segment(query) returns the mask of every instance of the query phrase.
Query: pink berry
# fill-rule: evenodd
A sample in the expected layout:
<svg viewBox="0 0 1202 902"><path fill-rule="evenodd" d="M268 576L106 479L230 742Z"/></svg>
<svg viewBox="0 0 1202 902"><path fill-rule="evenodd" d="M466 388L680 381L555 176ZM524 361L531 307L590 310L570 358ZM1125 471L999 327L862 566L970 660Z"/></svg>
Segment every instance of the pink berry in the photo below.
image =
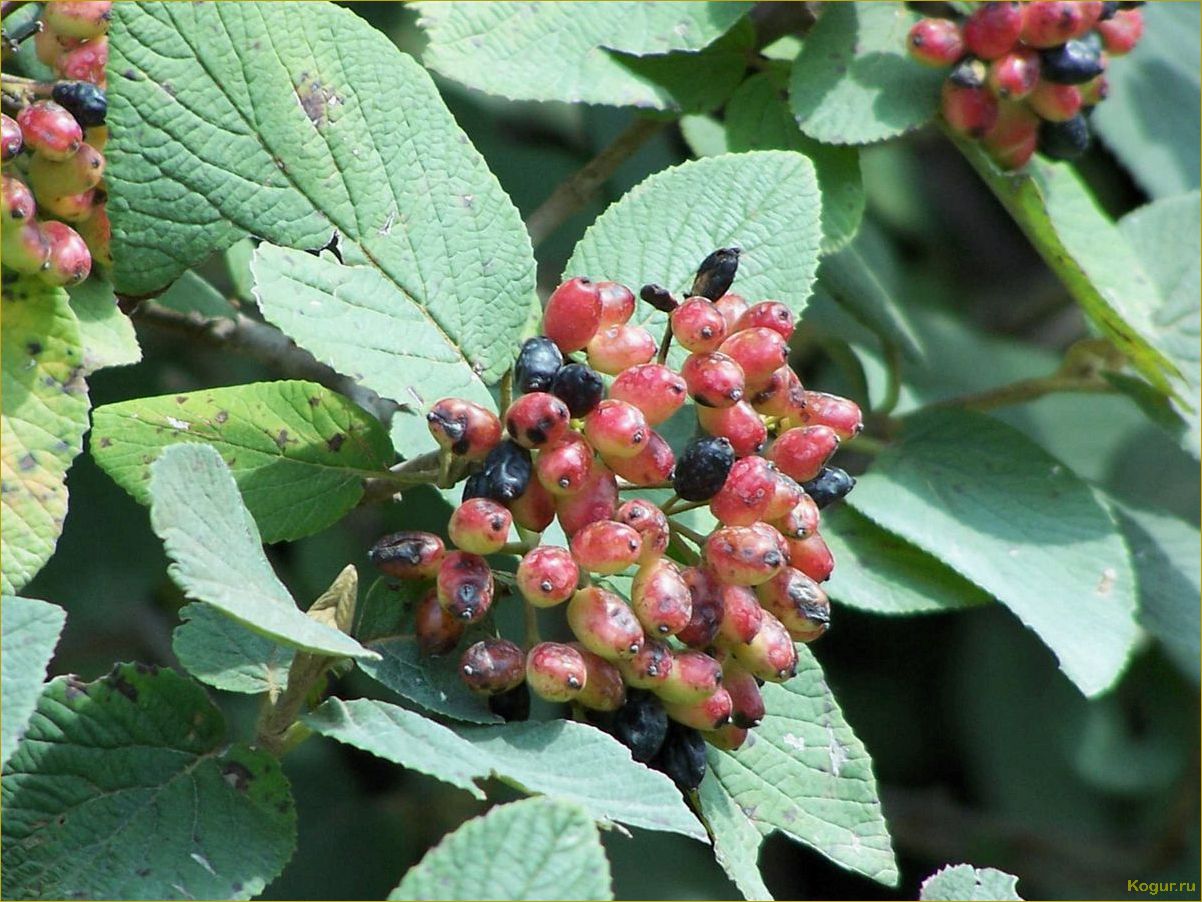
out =
<svg viewBox="0 0 1202 902"><path fill-rule="evenodd" d="M798 482L805 482L816 477L839 446L838 434L830 426L818 425L790 429L781 434L768 449L766 456L784 473Z"/></svg>
<svg viewBox="0 0 1202 902"><path fill-rule="evenodd" d="M556 510L554 497L535 479L530 479L521 495L509 503L509 509L516 524L521 527L537 533L546 529L555 518Z"/></svg>
<svg viewBox="0 0 1202 902"><path fill-rule="evenodd" d="M993 61L989 69L988 81L995 94L1002 100L1021 100L1028 96L1039 82L1040 60L1037 52L1028 48L1018 48Z"/></svg>
<svg viewBox="0 0 1202 902"><path fill-rule="evenodd" d="M971 53L984 60L996 59L1011 50L1017 42L1024 28L1024 5L1017 2L987 2L979 5L963 25L962 32L965 45Z"/></svg>
<svg viewBox="0 0 1202 902"><path fill-rule="evenodd" d="M764 611L760 630L750 643L733 646L731 650L736 661L755 677L769 682L784 683L795 675L798 661L798 656L792 640L782 623L770 611Z"/></svg>
<svg viewBox="0 0 1202 902"><path fill-rule="evenodd" d="M710 511L720 523L729 526L748 526L763 518L774 496L777 473L769 462L759 456L749 456L736 461L721 489L710 501Z"/></svg>
<svg viewBox="0 0 1202 902"><path fill-rule="evenodd" d="M739 295L727 293L715 301L714 305L723 316L727 326L727 334L733 333L736 329L738 321L749 308L747 301Z"/></svg>
<svg viewBox="0 0 1202 902"><path fill-rule="evenodd" d="M600 325L602 306L599 286L585 278L578 277L569 280L560 285L549 298L544 312L543 333L557 344L562 352L567 353L583 349L596 333Z"/></svg>
<svg viewBox="0 0 1202 902"><path fill-rule="evenodd" d="M587 587L576 592L567 607L568 624L576 638L590 650L608 660L634 657L642 647L644 639L643 630L631 608L618 595L598 587Z"/></svg>
<svg viewBox="0 0 1202 902"><path fill-rule="evenodd" d="M764 610L771 612L783 625L794 641L810 642L824 634L829 626L830 606L826 595L817 582L795 567L790 566L785 568L771 580L757 587L755 591Z"/></svg>
<svg viewBox="0 0 1202 902"><path fill-rule="evenodd" d="M433 405L427 415L427 424L430 432L439 446L469 460L483 460L501 440L501 423L495 413L480 405L460 398L444 398Z"/></svg>
<svg viewBox="0 0 1202 902"><path fill-rule="evenodd" d="M585 662L580 652L568 645L555 642L543 642L531 648L526 658L526 680L532 692L544 699L553 702L567 702L577 697L585 685L587 676Z"/></svg>
<svg viewBox="0 0 1202 902"><path fill-rule="evenodd" d="M758 328L767 328L777 332L787 342L794 332L795 326L795 316L788 306L778 301L762 301L750 307L739 319L736 324L736 331Z"/></svg>
<svg viewBox="0 0 1202 902"><path fill-rule="evenodd" d="M93 206L91 215L76 226L78 232L85 240L95 262L105 266L112 266L111 247L111 226L107 215L106 204L102 202Z"/></svg>
<svg viewBox="0 0 1202 902"><path fill-rule="evenodd" d="M36 214L37 207L33 194L25 183L15 176L4 174L2 178L2 190L0 190L0 217L5 225L17 222L32 221Z"/></svg>
<svg viewBox="0 0 1202 902"><path fill-rule="evenodd" d="M771 500L764 514L762 520L773 521L785 516L805 497L805 492L795 480L775 469L774 493Z"/></svg>
<svg viewBox="0 0 1202 902"><path fill-rule="evenodd" d="M744 586L726 585L721 588L723 612L716 639L719 643L725 645L749 642L758 632L761 626L763 611L754 591Z"/></svg>
<svg viewBox="0 0 1202 902"><path fill-rule="evenodd" d="M34 35L34 45L36 55L40 62L51 67L57 67L58 62L67 51L80 46L84 43L84 39L67 37L48 27L44 27Z"/></svg>
<svg viewBox="0 0 1202 902"><path fill-rule="evenodd" d="M18 112L18 121L27 147L34 152L54 161L66 160L78 151L82 143L82 129L71 113L54 101L45 100L34 103Z"/></svg>
<svg viewBox="0 0 1202 902"><path fill-rule="evenodd" d="M646 445L650 430L641 411L633 405L623 401L609 399L603 401L585 417L584 431L589 443L600 453L617 457L632 457L640 453Z"/></svg>
<svg viewBox="0 0 1202 902"><path fill-rule="evenodd" d="M547 491L556 496L569 496L581 491L587 482L593 466L593 448L576 433L570 431L566 436L547 446L541 451L535 464L535 472L538 480Z"/></svg>
<svg viewBox="0 0 1202 902"><path fill-rule="evenodd" d="M34 220L26 220L19 222L15 221L3 229L2 247L0 251L4 266L22 274L40 274L48 267L51 248L49 238L41 224Z"/></svg>
<svg viewBox="0 0 1202 902"><path fill-rule="evenodd" d="M987 87L963 87L946 80L942 89L941 111L945 120L952 129L959 134L980 139L996 122L998 111L997 99Z"/></svg>
<svg viewBox="0 0 1202 902"><path fill-rule="evenodd" d="M718 349L736 361L743 370L746 387L751 394L768 385L774 372L787 363L788 349L784 338L774 328L756 327L741 330L728 337Z"/></svg>
<svg viewBox="0 0 1202 902"><path fill-rule="evenodd" d="M726 751L735 751L744 745L751 732L746 728L736 726L732 721L713 731L700 731L699 735L704 739L704 741L715 748Z"/></svg>
<svg viewBox="0 0 1202 902"><path fill-rule="evenodd" d="M675 635L681 642L690 647L701 648L710 646L716 638L723 616L721 586L711 569L698 567L688 567L681 571L681 577L690 593L691 611L689 622Z"/></svg>
<svg viewBox="0 0 1202 902"><path fill-rule="evenodd" d="M565 534L570 537L582 527L594 521L612 519L617 509L618 487L613 472L600 461L594 460L588 481L580 491L571 496L560 496L555 499L556 512Z"/></svg>
<svg viewBox="0 0 1202 902"><path fill-rule="evenodd" d="M619 659L616 663L626 683L631 687L654 690L663 685L669 678L674 665L674 654L670 646L662 640L648 636L639 652L630 659Z"/></svg>
<svg viewBox="0 0 1202 902"><path fill-rule="evenodd" d="M1015 170L1026 164L1037 149L1039 128L1039 118L1024 104L1009 102L999 103L999 118L982 140L983 146L997 165L1006 170Z"/></svg>
<svg viewBox="0 0 1202 902"><path fill-rule="evenodd" d="M61 222L51 220L42 223L41 228L49 243L50 249L48 260L49 266L39 272L39 277L49 284L62 286L77 284L85 280L91 270L91 255L82 237L71 227Z"/></svg>
<svg viewBox="0 0 1202 902"><path fill-rule="evenodd" d="M834 570L834 557L820 534L816 532L804 539L788 539L787 543L790 565L817 582L825 582Z"/></svg>
<svg viewBox="0 0 1202 902"><path fill-rule="evenodd" d="M689 649L674 652L672 666L666 679L654 691L666 702L678 704L687 704L703 700L718 691L722 682L722 667L714 658L700 651Z"/></svg>
<svg viewBox="0 0 1202 902"><path fill-rule="evenodd" d="M1027 98L1027 104L1042 119L1053 122L1065 122L1075 117L1082 110L1083 98L1079 86L1062 84L1046 81L1040 81Z"/></svg>
<svg viewBox="0 0 1202 902"><path fill-rule="evenodd" d="M812 426L826 426L833 430L841 441L846 441L861 433L863 426L862 410L853 400L827 393L805 391L805 407L798 418L802 424Z"/></svg>
<svg viewBox="0 0 1202 902"><path fill-rule="evenodd" d="M617 666L592 652L579 643L573 643L573 647L580 653L585 665L586 677L584 686L575 700L586 708L602 711L615 711L624 704L626 695L625 686L622 674Z"/></svg>
<svg viewBox="0 0 1202 902"><path fill-rule="evenodd" d="M425 655L441 655L451 650L457 645L465 630L465 622L447 613L439 603L436 589L431 588L422 598L415 607L414 628L420 654Z"/></svg>
<svg viewBox="0 0 1202 902"><path fill-rule="evenodd" d="M579 578L579 569L569 550L554 546L538 546L527 553L519 564L515 578L517 586L524 598L537 607L551 607L567 601L575 591Z"/></svg>
<svg viewBox="0 0 1202 902"><path fill-rule="evenodd" d="M721 408L710 408L699 406L696 411L699 424L711 435L728 438L735 455L741 458L757 454L762 451L767 441L767 429L762 419L752 406L745 401L740 401L734 405Z"/></svg>
<svg viewBox="0 0 1202 902"><path fill-rule="evenodd" d="M773 519L772 523L779 532L787 538L802 539L807 538L815 532L818 526L820 515L819 510L812 498L803 494L797 504L781 518Z"/></svg>
<svg viewBox="0 0 1202 902"><path fill-rule="evenodd" d="M721 311L708 298L694 297L688 299L671 313L671 326L674 340L687 350L696 353L707 353L716 350L725 338L728 332L727 323Z"/></svg>
<svg viewBox="0 0 1202 902"><path fill-rule="evenodd" d="M465 684L474 691L489 695L493 695L508 691L521 684L525 679L526 656L520 647L511 641L501 638L486 638L475 643L466 649L460 659L460 674Z"/></svg>
<svg viewBox="0 0 1202 902"><path fill-rule="evenodd" d="M635 310L636 301L633 292L625 286L611 281L602 281L596 283L601 306L600 327L623 324L629 321Z"/></svg>
<svg viewBox="0 0 1202 902"><path fill-rule="evenodd" d="M570 542L572 556L584 570L601 574L612 574L620 572L636 562L641 552L641 538L638 532L625 524L610 520L600 520L586 525L573 535Z"/></svg>
<svg viewBox="0 0 1202 902"><path fill-rule="evenodd" d="M682 578L676 564L665 558L661 558L641 566L634 579L631 591L632 608L647 634L664 637L674 635L686 626L691 618L692 606L690 593Z"/></svg>
<svg viewBox="0 0 1202 902"><path fill-rule="evenodd" d="M497 502L487 498L477 497L463 502L451 515L448 526L448 531L451 541L461 550L482 555L498 553L506 543L513 519L510 511Z"/></svg>
<svg viewBox="0 0 1202 902"><path fill-rule="evenodd" d="M617 509L614 519L635 529L640 535L642 542L642 550L637 563L646 564L662 557L667 549L670 537L669 520L662 510L651 502L644 499L631 499Z"/></svg>
<svg viewBox="0 0 1202 902"><path fill-rule="evenodd" d="M587 344L588 364L597 371L610 375L616 375L631 367L647 363L655 357L657 346L656 340L647 329L636 325L621 324L604 327Z"/></svg>
<svg viewBox="0 0 1202 902"><path fill-rule="evenodd" d="M1027 4L1021 35L1023 42L1033 48L1049 48L1061 45L1079 34L1085 19L1080 3L1069 0L1038 0Z"/></svg>
<svg viewBox="0 0 1202 902"><path fill-rule="evenodd" d="M4 114L0 114L0 159L3 163L7 163L14 159L21 151L23 146L23 139L20 127L16 120Z"/></svg>
<svg viewBox="0 0 1202 902"><path fill-rule="evenodd" d="M103 37L90 40L79 46L65 51L58 58L55 64L55 70L63 79L75 81L84 81L103 86L107 80L105 72L108 60L108 38Z"/></svg>
<svg viewBox="0 0 1202 902"><path fill-rule="evenodd" d="M505 415L506 430L512 439L524 448L540 448L566 435L569 429L570 414L567 405L559 398L547 392L533 392L522 396L511 404Z"/></svg>
<svg viewBox="0 0 1202 902"><path fill-rule="evenodd" d="M723 664L723 687L730 695L732 703L731 720L734 725L747 729L757 726L765 715L766 711L759 685L755 677L732 657Z"/></svg>
<svg viewBox="0 0 1202 902"><path fill-rule="evenodd" d="M717 730L730 720L732 705L730 694L723 688L719 687L713 694L703 700L690 703L679 703L665 702L665 710L671 719L686 726L705 731Z"/></svg>
<svg viewBox="0 0 1202 902"><path fill-rule="evenodd" d="M606 463L618 476L635 485L646 486L658 485L671 480L675 466L675 458L674 453L666 441L656 432L649 430L648 437L643 450L633 457L621 458L602 454Z"/></svg>
<svg viewBox="0 0 1202 902"><path fill-rule="evenodd" d="M805 391L795 372L787 365L779 368L772 374L767 384L755 392L751 397L751 403L756 412L764 416L781 417L796 417L802 413L805 402Z"/></svg>
<svg viewBox="0 0 1202 902"><path fill-rule="evenodd" d="M659 364L644 364L627 369L617 376L610 388L609 395L611 399L625 401L641 410L648 425L657 426L672 417L683 405L687 395L687 385L682 377L667 367Z"/></svg>
<svg viewBox="0 0 1202 902"><path fill-rule="evenodd" d="M376 542L369 552L369 559L384 574L400 579L415 579L432 578L439 573L445 554L444 542L434 533L419 531L403 531L387 535Z"/></svg>
<svg viewBox="0 0 1202 902"><path fill-rule="evenodd" d="M494 594L494 580L487 561L479 555L462 551L453 551L446 554L437 576L437 586L439 602L450 615L466 622L475 622L483 618L492 605Z"/></svg>
<svg viewBox="0 0 1202 902"><path fill-rule="evenodd" d="M681 374L685 380L690 395L699 405L716 408L732 406L743 398L745 391L745 379L742 369L737 362L724 353L712 352L703 354L692 354L686 360L682 368Z"/></svg>
<svg viewBox="0 0 1202 902"><path fill-rule="evenodd" d="M1097 24L1097 31L1101 36L1106 52L1113 56L1122 56L1131 51L1141 39L1143 32L1142 11L1138 9L1118 10L1112 18Z"/></svg>
<svg viewBox="0 0 1202 902"><path fill-rule="evenodd" d="M916 60L926 65L938 68L950 67L964 55L965 49L959 24L947 19L925 18L913 25L908 35L907 46L911 56Z"/></svg>
<svg viewBox="0 0 1202 902"><path fill-rule="evenodd" d="M751 527L724 527L711 533L705 545L705 561L721 582L744 586L754 586L771 579L786 563L785 557L775 543Z"/></svg>

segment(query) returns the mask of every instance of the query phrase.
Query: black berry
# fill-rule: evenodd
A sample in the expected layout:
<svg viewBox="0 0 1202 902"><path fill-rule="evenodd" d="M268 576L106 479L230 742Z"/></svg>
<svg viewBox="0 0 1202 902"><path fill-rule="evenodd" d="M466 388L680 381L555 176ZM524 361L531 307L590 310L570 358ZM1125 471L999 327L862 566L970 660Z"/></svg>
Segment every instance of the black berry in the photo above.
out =
<svg viewBox="0 0 1202 902"><path fill-rule="evenodd" d="M722 487L734 463L735 457L731 443L725 437L704 437L692 441L684 450L677 462L673 487L677 495L686 501L705 501L714 496Z"/></svg>
<svg viewBox="0 0 1202 902"><path fill-rule="evenodd" d="M969 56L963 60L954 67L948 77L948 81L959 87L966 88L982 88L986 83L988 70L986 66L979 58Z"/></svg>
<svg viewBox="0 0 1202 902"><path fill-rule="evenodd" d="M583 417L597 407L604 394L604 384L598 372L583 364L572 363L562 367L556 374L550 392L566 403L572 418Z"/></svg>
<svg viewBox="0 0 1202 902"><path fill-rule="evenodd" d="M1042 51L1040 69L1041 77L1047 81L1063 84L1082 84L1091 80L1103 72L1103 64L1099 53L1083 41L1071 40L1063 45Z"/></svg>
<svg viewBox="0 0 1202 902"><path fill-rule="evenodd" d="M514 366L515 387L522 393L550 391L552 383L557 372L563 364L563 357L557 345L550 339L544 336L537 336L527 340L522 346Z"/></svg>
<svg viewBox="0 0 1202 902"><path fill-rule="evenodd" d="M467 501L474 498L485 498L490 497L488 493L487 481L482 471L470 475L464 482L461 501Z"/></svg>
<svg viewBox="0 0 1202 902"><path fill-rule="evenodd" d="M681 790L688 792L696 789L704 777L707 765L706 758L705 741L699 732L695 729L672 722L662 748L652 766L669 776Z"/></svg>
<svg viewBox="0 0 1202 902"><path fill-rule="evenodd" d="M827 466L812 480L802 483L802 487L814 502L818 508L822 509L841 499L849 493L855 485L855 479L839 467Z"/></svg>
<svg viewBox="0 0 1202 902"><path fill-rule="evenodd" d="M644 690L630 689L627 693L627 701L614 715L611 725L612 734L629 749L634 760L645 763L651 761L660 751L668 731L669 722L662 704L656 696Z"/></svg>
<svg viewBox="0 0 1202 902"><path fill-rule="evenodd" d="M714 302L727 293L733 282L737 271L741 249L736 247L718 249L705 258L697 271L690 295L704 297Z"/></svg>
<svg viewBox="0 0 1202 902"><path fill-rule="evenodd" d="M652 283L643 286L640 291L640 298L654 308L666 313L670 313L678 306L678 302L667 289L660 285Z"/></svg>
<svg viewBox="0 0 1202 902"><path fill-rule="evenodd" d="M107 102L104 90L89 82L77 81L56 84L52 90L52 98L71 113L79 124L86 128L104 124L107 112Z"/></svg>
<svg viewBox="0 0 1202 902"><path fill-rule="evenodd" d="M505 440L496 446L485 459L482 473L486 496L502 503L512 502L524 492L531 478L533 467L530 451L509 440Z"/></svg>
<svg viewBox="0 0 1202 902"><path fill-rule="evenodd" d="M1090 140L1090 132L1085 116L1080 114L1064 122L1055 122L1045 121L1040 124L1038 144L1039 149L1044 155L1056 160L1071 160L1081 155L1088 147Z"/></svg>

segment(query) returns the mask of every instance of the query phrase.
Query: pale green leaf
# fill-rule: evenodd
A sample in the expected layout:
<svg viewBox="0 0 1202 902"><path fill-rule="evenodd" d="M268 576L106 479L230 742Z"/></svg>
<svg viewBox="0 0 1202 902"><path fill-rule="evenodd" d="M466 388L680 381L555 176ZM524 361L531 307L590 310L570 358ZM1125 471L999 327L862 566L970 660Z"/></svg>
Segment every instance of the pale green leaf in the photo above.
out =
<svg viewBox="0 0 1202 902"><path fill-rule="evenodd" d="M925 124L935 113L945 72L916 64L905 55L906 35L918 17L899 3L871 0L867 2L835 3L824 6L822 16L807 37L792 67L790 82L790 105L801 130L815 140L835 144L866 144L903 134Z"/></svg>
<svg viewBox="0 0 1202 902"><path fill-rule="evenodd" d="M1017 877L993 868L978 868L965 864L945 866L923 882L919 898L925 902L1006 902L1021 902L1022 897L1017 894Z"/></svg>
<svg viewBox="0 0 1202 902"><path fill-rule="evenodd" d="M43 692L25 738L5 770L3 784L4 896L25 899L249 899L259 894L282 869L295 847L295 812L287 780L274 757L240 743L227 745L223 718L198 685L173 672L139 664L120 664L107 676L88 684L69 676L54 679Z"/></svg>
<svg viewBox="0 0 1202 902"><path fill-rule="evenodd" d="M172 562L168 572L189 598L208 603L248 627L281 644L326 656L375 657L349 636L307 617L298 607L265 558L256 524L243 504L236 483L216 450L209 445L181 444L166 448L151 467L150 491L151 523Z"/></svg>
<svg viewBox="0 0 1202 902"><path fill-rule="evenodd" d="M730 152L727 140L726 130L723 124L711 116L703 114L693 114L682 117L679 124L683 137L695 157L716 156Z"/></svg>
<svg viewBox="0 0 1202 902"><path fill-rule="evenodd" d="M119 308L111 284L96 274L85 281L68 289L71 309L75 314L79 326L83 350L84 369L89 373L107 367L134 364L141 360L142 354L132 322Z"/></svg>
<svg viewBox="0 0 1202 902"><path fill-rule="evenodd" d="M193 270L186 270L157 299L157 304L184 314L195 314L205 318L223 317L232 318L235 312L233 307L225 297L212 285ZM245 247L245 242L239 242L232 247ZM249 285L246 297L250 297Z"/></svg>
<svg viewBox="0 0 1202 902"><path fill-rule="evenodd" d="M391 900L607 900L613 898L609 865L596 827L581 806L552 799L536 798L499 806L483 816L468 821L432 848L387 897Z"/></svg>
<svg viewBox="0 0 1202 902"><path fill-rule="evenodd" d="M722 782L709 771L698 789L699 800L712 839L716 860L746 900L772 900L773 896L764 884L758 865L759 852L764 837L747 815L735 802Z"/></svg>
<svg viewBox="0 0 1202 902"><path fill-rule="evenodd" d="M691 53L711 46L751 9L751 3L661 2L570 2L548 3L502 2L437 2L417 4L429 41L422 60L433 70L468 87L516 100L553 100L661 109L702 108L716 105L723 97L712 92L715 83L734 85L743 72L712 52L695 56ZM679 77L691 68L693 79Z"/></svg>
<svg viewBox="0 0 1202 902"><path fill-rule="evenodd" d="M107 149L117 288L135 294L154 292L191 266L251 233L277 245L306 250L326 247L335 235L344 260L378 269L396 305L418 304L457 343L485 379L496 380L511 361L511 348L522 329L535 275L529 240L514 206L444 105L428 74L382 33L336 4L202 4L138 3L113 11L109 121L112 136Z"/></svg>
<svg viewBox="0 0 1202 902"><path fill-rule="evenodd" d="M814 165L821 196L821 212L823 232L822 249L823 254L833 253L846 245L856 233L864 212L865 194L860 173L859 152L856 148L824 145L801 134L788 108L783 79L764 71L746 80L727 102L724 119L729 150L734 152L769 149L793 150L805 154Z"/></svg>
<svg viewBox="0 0 1202 902"><path fill-rule="evenodd" d="M172 649L182 665L192 676L213 687L227 691L251 694L266 693L273 698L286 687L289 667L293 657L293 651L270 640L209 605L193 603L180 610L181 623L172 634Z"/></svg>
<svg viewBox="0 0 1202 902"><path fill-rule="evenodd" d="M1135 623L1135 579L1131 560L1115 521L1084 482L1018 431L982 414L943 410L909 419L902 442L892 445L860 480L847 502L882 527L941 560L1010 608L1056 655L1064 672L1088 696L1110 687L1124 668L1139 633Z"/></svg>
<svg viewBox="0 0 1202 902"><path fill-rule="evenodd" d="M817 662L807 647L799 646L798 675L784 684L766 684L762 689L767 712L761 724L749 733L746 743L735 752L709 751L710 774L705 779L719 782L726 796L765 835L777 830L809 846L841 866L889 886L897 885L899 876L868 753L844 719ZM702 815L708 818L714 801L723 801L715 792L702 794ZM749 834L743 831L722 841L741 845L745 856ZM719 815L718 824L729 823Z"/></svg>
<svg viewBox="0 0 1202 902"><path fill-rule="evenodd" d="M1182 447L1196 458L1202 455L1202 427L1199 416L1202 400L1202 313L1199 306L1202 293L1202 242L1199 223L1202 216L1199 192L1161 200L1140 208L1124 217L1119 224L1119 230L1159 291L1160 302L1152 312L1150 339L1177 368L1183 377L1177 397L1172 399L1173 406L1188 426L1182 440Z"/></svg>
<svg viewBox="0 0 1202 902"><path fill-rule="evenodd" d="M501 726L445 726L406 709L380 701L329 699L302 720L315 731L404 766L433 776L483 798L475 782L493 775L526 792L573 801L583 806L596 821L611 821L703 839L706 835L668 778L633 761L626 747L592 726L565 720L505 724Z"/></svg>
<svg viewBox="0 0 1202 902"><path fill-rule="evenodd" d="M98 464L139 502L149 502L150 464L169 446L180 443L205 443L217 450L228 466L266 542L290 540L321 531L335 523L362 499L364 478L382 475L396 458L382 424L345 397L319 385L301 381L281 381L203 390L192 393L136 399L103 406L94 411L91 452Z"/></svg>
<svg viewBox="0 0 1202 902"><path fill-rule="evenodd" d="M1198 137L1202 126L1199 114L1199 83L1200 61L1198 36L1201 25L1197 3L1149 3L1141 9L1145 26L1142 39L1129 55L1113 61L1106 74L1110 89L1105 103L1098 104L1090 121L1099 136L1130 171L1138 183L1155 198L1167 197L1199 187Z"/></svg>
<svg viewBox="0 0 1202 902"><path fill-rule="evenodd" d="M848 506L840 505L822 513L822 534L838 563L826 589L831 598L843 604L880 614L903 615L952 611L990 603L990 596L936 558L880 527Z"/></svg>
<svg viewBox="0 0 1202 902"><path fill-rule="evenodd" d="M886 286L886 278L881 272L871 254L872 247L867 233L862 233L857 239L837 253L824 258L818 270L818 291L824 291L862 325L875 333L884 345L895 344L913 358L922 359L923 351L905 308Z"/></svg>
<svg viewBox="0 0 1202 902"><path fill-rule="evenodd" d="M50 662L66 619L65 612L57 606L40 600L5 595L0 598L0 709L3 715L0 719L0 766L7 762L16 748L36 707Z"/></svg>
<svg viewBox="0 0 1202 902"><path fill-rule="evenodd" d="M53 553L67 513L68 493L65 481L67 470L80 450L88 422L87 388L82 378L84 364L80 329L65 290L49 286L32 276L5 283L0 294L0 424L0 501L3 505L0 586L5 593L14 593L31 580Z"/></svg>

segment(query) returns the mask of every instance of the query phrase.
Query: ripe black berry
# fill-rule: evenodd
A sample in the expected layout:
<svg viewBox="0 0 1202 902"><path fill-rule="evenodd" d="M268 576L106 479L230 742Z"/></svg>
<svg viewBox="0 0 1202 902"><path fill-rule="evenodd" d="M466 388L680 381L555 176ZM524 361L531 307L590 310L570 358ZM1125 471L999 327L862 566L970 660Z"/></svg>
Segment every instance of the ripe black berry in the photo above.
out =
<svg viewBox="0 0 1202 902"><path fill-rule="evenodd" d="M672 722L662 748L652 766L669 776L681 790L688 792L696 789L704 777L707 768L705 742L700 733L695 729Z"/></svg>
<svg viewBox="0 0 1202 902"><path fill-rule="evenodd" d="M531 699L529 687L523 682L510 690L488 697L488 706L491 712L501 717L508 722L526 721L529 717Z"/></svg>
<svg viewBox="0 0 1202 902"><path fill-rule="evenodd" d="M611 725L613 735L624 745L628 747L634 760L645 763L650 761L659 753L668 731L669 722L662 704L654 694L643 690L628 689L626 704L616 712Z"/></svg>
<svg viewBox="0 0 1202 902"><path fill-rule="evenodd" d="M1081 155L1088 147L1090 140L1090 132L1085 116L1080 114L1064 122L1045 121L1041 123L1039 133L1039 149L1044 155L1056 160L1071 160Z"/></svg>
<svg viewBox="0 0 1202 902"><path fill-rule="evenodd" d="M1104 68L1099 53L1084 42L1072 39L1063 45L1042 51L1040 69L1041 77L1047 81L1064 84L1084 84L1102 73Z"/></svg>
<svg viewBox="0 0 1202 902"><path fill-rule="evenodd" d="M689 296L699 296L715 301L727 293L733 282L737 271L741 249L736 247L718 249L705 258L698 270Z"/></svg>
<svg viewBox="0 0 1202 902"><path fill-rule="evenodd" d="M104 90L90 82L76 81L56 84L52 90L52 98L71 113L79 124L86 128L105 124L107 109L107 102Z"/></svg>
<svg viewBox="0 0 1202 902"><path fill-rule="evenodd" d="M517 390L521 393L550 391L555 375L563 364L563 357L557 345L550 339L544 336L537 336L527 340L522 346L514 366L514 379Z"/></svg>
<svg viewBox="0 0 1202 902"><path fill-rule="evenodd" d="M597 407L604 394L604 384L599 374L591 368L583 364L569 364L559 369L550 388L550 392L565 402L573 419L583 417Z"/></svg>
<svg viewBox="0 0 1202 902"><path fill-rule="evenodd" d="M822 509L841 499L850 492L855 485L855 479L839 467L827 466L812 480L802 483L802 487L813 501L818 508Z"/></svg>
<svg viewBox="0 0 1202 902"><path fill-rule="evenodd" d="M984 63L975 57L969 56L954 67L948 77L948 81L959 87L966 88L980 88L985 85L988 71Z"/></svg>
<svg viewBox="0 0 1202 902"><path fill-rule="evenodd" d="M486 495L494 500L506 503L513 501L524 492L532 476L533 468L530 451L509 440L505 440L496 446L485 459L482 471Z"/></svg>
<svg viewBox="0 0 1202 902"><path fill-rule="evenodd" d="M673 487L678 496L687 501L705 501L714 496L722 487L733 465L735 457L730 441L723 437L705 437L691 441L678 459Z"/></svg>
<svg viewBox="0 0 1202 902"><path fill-rule="evenodd" d="M490 497L488 493L488 483L482 471L469 475L464 483L461 501L467 501L474 498L486 498Z"/></svg>
<svg viewBox="0 0 1202 902"><path fill-rule="evenodd" d="M642 286L639 297L654 308L666 313L670 313L678 306L678 302L667 289L660 285L653 283Z"/></svg>

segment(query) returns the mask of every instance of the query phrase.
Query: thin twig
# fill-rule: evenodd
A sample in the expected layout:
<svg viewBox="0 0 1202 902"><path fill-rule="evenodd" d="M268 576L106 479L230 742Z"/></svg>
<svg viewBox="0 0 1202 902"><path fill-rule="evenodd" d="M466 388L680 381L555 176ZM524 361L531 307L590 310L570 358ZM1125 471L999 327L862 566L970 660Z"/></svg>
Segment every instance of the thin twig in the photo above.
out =
<svg viewBox="0 0 1202 902"><path fill-rule="evenodd" d="M700 548L704 547L706 541L706 537L688 527L674 520L670 520L670 527L671 531L681 536L690 540Z"/></svg>
<svg viewBox="0 0 1202 902"><path fill-rule="evenodd" d="M978 393L964 395L937 402L931 407L958 407L978 411L983 411L1030 402L1054 393L1114 393L1117 389L1098 374L1079 375L1054 374L1049 376L1021 380Z"/></svg>

